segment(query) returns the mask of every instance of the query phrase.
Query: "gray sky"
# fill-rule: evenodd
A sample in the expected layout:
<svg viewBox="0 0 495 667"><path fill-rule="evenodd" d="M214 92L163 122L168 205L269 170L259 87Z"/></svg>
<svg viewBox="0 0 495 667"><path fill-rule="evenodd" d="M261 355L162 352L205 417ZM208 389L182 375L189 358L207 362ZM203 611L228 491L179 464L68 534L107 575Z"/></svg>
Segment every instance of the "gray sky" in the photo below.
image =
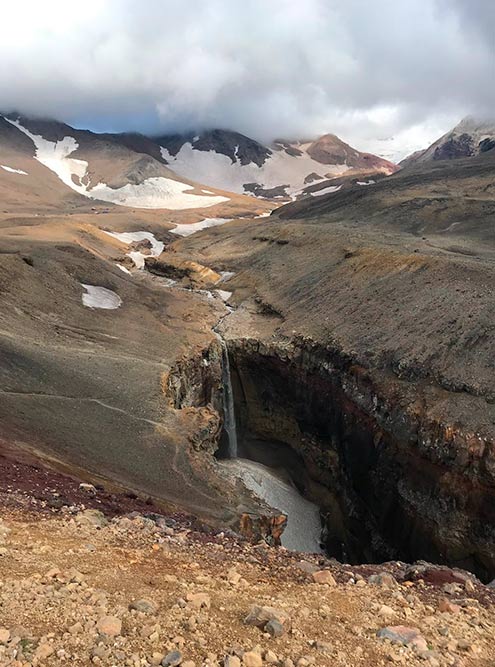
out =
<svg viewBox="0 0 495 667"><path fill-rule="evenodd" d="M97 130L163 132L212 127L232 128L264 141L279 137L310 137L333 131L357 147L395 156L426 145L468 113L495 116L495 2L489 0L227 0L15 0L3 3L0 27L0 95L4 109L51 116Z"/></svg>

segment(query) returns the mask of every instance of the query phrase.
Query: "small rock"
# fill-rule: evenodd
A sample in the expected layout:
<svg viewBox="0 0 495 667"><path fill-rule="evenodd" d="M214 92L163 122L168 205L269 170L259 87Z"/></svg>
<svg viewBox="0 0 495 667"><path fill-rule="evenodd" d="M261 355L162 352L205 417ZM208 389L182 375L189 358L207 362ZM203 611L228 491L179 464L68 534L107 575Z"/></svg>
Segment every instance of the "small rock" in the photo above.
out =
<svg viewBox="0 0 495 667"><path fill-rule="evenodd" d="M8 629L4 628L0 628L0 644L5 644L9 641L10 637L10 632Z"/></svg>
<svg viewBox="0 0 495 667"><path fill-rule="evenodd" d="M44 577L47 579L51 579L56 578L61 574L60 569L56 567L52 567L52 568L48 570Z"/></svg>
<svg viewBox="0 0 495 667"><path fill-rule="evenodd" d="M327 654L331 654L332 652L332 646L329 642L321 641L316 641L315 646L317 650Z"/></svg>
<svg viewBox="0 0 495 667"><path fill-rule="evenodd" d="M227 579L231 584L236 585L237 585L242 577L241 576L235 569L236 568L232 568L228 571L227 575Z"/></svg>
<svg viewBox="0 0 495 667"><path fill-rule="evenodd" d="M319 570L319 567L313 563L312 563L308 561L300 560L296 565L297 568L306 573L311 575Z"/></svg>
<svg viewBox="0 0 495 667"><path fill-rule="evenodd" d="M421 658L428 661L431 667L440 667L439 655L437 651L427 650L425 651L421 651L419 654Z"/></svg>
<svg viewBox="0 0 495 667"><path fill-rule="evenodd" d="M69 627L68 630L71 634L78 634L82 632L83 632L83 626L80 622L76 622L76 623Z"/></svg>
<svg viewBox="0 0 495 667"><path fill-rule="evenodd" d="M395 611L390 606L386 605L382 605L378 612L378 615L382 617L390 617L395 615Z"/></svg>
<svg viewBox="0 0 495 667"><path fill-rule="evenodd" d="M196 609L207 608L208 610L211 606L211 600L209 595L205 593L195 593L197 594L188 593L186 597L188 605Z"/></svg>
<svg viewBox="0 0 495 667"><path fill-rule="evenodd" d="M274 664L278 663L278 656L272 651L271 650L267 650L264 655L264 661L270 664Z"/></svg>
<svg viewBox="0 0 495 667"><path fill-rule="evenodd" d="M182 656L181 652L177 651L172 651L165 656L162 661L162 667L176 667L182 663Z"/></svg>
<svg viewBox="0 0 495 667"><path fill-rule="evenodd" d="M253 625L264 630L270 621L276 621L283 629L283 631L289 631L291 626L291 620L289 614L282 610L266 606L253 605L243 622L247 625ZM272 625L270 629L274 630L277 627ZM280 635L271 635L275 637Z"/></svg>
<svg viewBox="0 0 495 667"><path fill-rule="evenodd" d="M439 602L439 611L442 612L457 614L461 611L461 607L458 605L451 602L447 598L442 598Z"/></svg>
<svg viewBox="0 0 495 667"><path fill-rule="evenodd" d="M224 659L223 663L224 667L239 667L241 666L241 662L238 656L234 655L229 655L224 658Z"/></svg>
<svg viewBox="0 0 495 667"><path fill-rule="evenodd" d="M263 663L262 658L257 652L249 651L243 654L243 664L247 667L262 667Z"/></svg>
<svg viewBox="0 0 495 667"><path fill-rule="evenodd" d="M264 631L268 633L272 637L279 637L283 635L285 631L284 626L276 619L272 619L268 621L264 627Z"/></svg>
<svg viewBox="0 0 495 667"><path fill-rule="evenodd" d="M476 589L476 588L472 580L471 579L467 579L464 585L465 590L470 593L474 592Z"/></svg>
<svg viewBox="0 0 495 667"><path fill-rule="evenodd" d="M146 599L141 599L133 601L129 604L129 610L135 610L142 613L149 614L155 614L158 610L158 605L154 602L150 600Z"/></svg>
<svg viewBox="0 0 495 667"><path fill-rule="evenodd" d="M80 483L79 485L79 489L91 495L96 495L97 491L94 485L93 485L89 483Z"/></svg>
<svg viewBox="0 0 495 667"><path fill-rule="evenodd" d="M89 526L97 528L101 528L107 525L108 523L107 519L101 511L94 509L87 509L80 512L76 515L75 520L78 525L85 526Z"/></svg>
<svg viewBox="0 0 495 667"><path fill-rule="evenodd" d="M442 591L450 595L454 595L461 592L462 588L460 584L456 583L446 583L442 585Z"/></svg>
<svg viewBox="0 0 495 667"><path fill-rule="evenodd" d="M99 619L96 626L98 631L102 634L112 637L116 636L121 634L122 626L122 621L118 618L114 616L104 616Z"/></svg>
<svg viewBox="0 0 495 667"><path fill-rule="evenodd" d="M400 626L391 626L381 629L377 633L377 637L381 639L387 639L394 643L399 643L405 645L415 646L418 650L423 651L428 649L427 643L423 636L420 633L418 629L399 625Z"/></svg>
<svg viewBox="0 0 495 667"><path fill-rule="evenodd" d="M458 641L457 645L460 650L465 651L472 651L473 649L473 644L466 640L462 639Z"/></svg>
<svg viewBox="0 0 495 667"><path fill-rule="evenodd" d="M36 658L40 660L44 660L50 656L54 653L54 648L51 644L45 643L41 643L36 649L35 654Z"/></svg>
<svg viewBox="0 0 495 667"><path fill-rule="evenodd" d="M390 573L384 572L383 573L372 575L368 578L368 583L390 589L398 586L396 579Z"/></svg>
<svg viewBox="0 0 495 667"><path fill-rule="evenodd" d="M327 584L332 586L336 586L336 581L332 574L329 570L320 570L312 573L312 577L314 582L320 584Z"/></svg>

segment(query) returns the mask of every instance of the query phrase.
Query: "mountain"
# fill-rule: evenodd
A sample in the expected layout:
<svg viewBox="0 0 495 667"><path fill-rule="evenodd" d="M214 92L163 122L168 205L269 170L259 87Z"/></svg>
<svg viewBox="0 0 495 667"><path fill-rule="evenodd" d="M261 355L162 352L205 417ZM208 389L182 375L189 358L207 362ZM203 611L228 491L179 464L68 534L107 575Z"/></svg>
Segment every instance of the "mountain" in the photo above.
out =
<svg viewBox="0 0 495 667"><path fill-rule="evenodd" d="M332 134L325 135L314 141L293 142L279 139L268 147L237 132L216 129L196 134L168 135L155 138L162 148L162 156L175 172L186 178L193 178L214 187L239 193L250 193L258 197L280 199L298 196L308 184L349 173L367 175L378 173L392 174L397 169L396 165L379 157L356 150Z"/></svg>
<svg viewBox="0 0 495 667"><path fill-rule="evenodd" d="M193 179L181 178L171 170L162 156L160 146L147 137L137 134L98 134L85 130L75 129L65 124L50 120L35 120L16 115L0 116L0 192L4 205L28 198L39 204L50 203L55 206L65 201L81 201L74 195L121 206L149 209L185 210L218 207L240 198L230 193L207 190ZM245 197L244 204L249 208L253 204Z"/></svg>
<svg viewBox="0 0 495 667"><path fill-rule="evenodd" d="M476 156L495 150L495 121L483 121L470 117L466 117L450 131L441 137L425 150L417 151L399 163L402 168L415 164L432 161L447 160Z"/></svg>

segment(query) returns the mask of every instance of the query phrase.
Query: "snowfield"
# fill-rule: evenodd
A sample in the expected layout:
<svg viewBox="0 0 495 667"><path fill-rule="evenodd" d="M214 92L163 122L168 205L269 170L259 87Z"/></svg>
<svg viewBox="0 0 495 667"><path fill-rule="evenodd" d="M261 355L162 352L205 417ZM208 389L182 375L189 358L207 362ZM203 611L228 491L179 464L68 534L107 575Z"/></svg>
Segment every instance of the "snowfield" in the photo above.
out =
<svg viewBox="0 0 495 667"><path fill-rule="evenodd" d="M153 209L162 208L173 210L180 210L209 207L228 201L229 197L190 194L194 186L163 177L150 178L139 184L127 184L123 187L114 189L101 182L91 187L88 175L88 161L68 157L80 146L73 137L67 136L59 141L53 142L31 132L16 120L4 118L32 140L36 149L35 158L56 174L63 183L83 196L129 207Z"/></svg>
<svg viewBox="0 0 495 667"><path fill-rule="evenodd" d="M163 177L152 177L137 185L127 184L121 188L113 189L103 183L99 183L87 194L94 198L124 206L149 209L166 208L170 210L182 210L208 207L229 201L229 197L190 194L189 191L193 190L193 186Z"/></svg>
<svg viewBox="0 0 495 667"><path fill-rule="evenodd" d="M1 168L10 173L13 173L23 175L28 175L28 173L22 170L14 168L4 165L0 165Z"/></svg>
<svg viewBox="0 0 495 667"><path fill-rule="evenodd" d="M192 143L186 142L176 156L172 156L166 148L161 148L162 155L172 169L182 177L201 182L220 189L245 194L244 184L257 183L268 189L283 185L287 186L287 194L293 195L305 186L304 180L310 173L317 173L323 181L326 174L339 175L349 170L347 165L324 165L314 160L304 151L305 145L298 146L304 153L300 156L290 156L284 151L274 150L261 167L253 163L243 165L235 159L234 163L228 156L211 151L202 151L194 149Z"/></svg>
<svg viewBox="0 0 495 667"><path fill-rule="evenodd" d="M113 291L103 287L80 283L87 292L82 294L82 302L85 307L103 309L116 309L122 305L122 299Z"/></svg>

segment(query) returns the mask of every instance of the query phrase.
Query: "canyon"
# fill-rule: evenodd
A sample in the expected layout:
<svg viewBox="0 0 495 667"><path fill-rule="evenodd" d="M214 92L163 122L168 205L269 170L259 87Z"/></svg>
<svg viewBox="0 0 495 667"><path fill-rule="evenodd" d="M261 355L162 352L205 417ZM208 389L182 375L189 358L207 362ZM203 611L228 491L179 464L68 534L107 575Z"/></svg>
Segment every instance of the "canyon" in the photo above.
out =
<svg viewBox="0 0 495 667"><path fill-rule="evenodd" d="M321 508L326 552L351 562L424 559L468 568L488 582L494 575L494 397L491 367L493 356L493 226L494 208L491 161L472 159L454 167L448 164L392 176L373 187L292 204L280 209L259 227L239 223L183 240L173 247L174 258L193 253L196 261L214 268L221 265L236 274L225 284L237 309L222 320L222 332L227 342L233 381L239 453L259 462L286 468L303 494ZM462 196L469 189L469 204Z"/></svg>

